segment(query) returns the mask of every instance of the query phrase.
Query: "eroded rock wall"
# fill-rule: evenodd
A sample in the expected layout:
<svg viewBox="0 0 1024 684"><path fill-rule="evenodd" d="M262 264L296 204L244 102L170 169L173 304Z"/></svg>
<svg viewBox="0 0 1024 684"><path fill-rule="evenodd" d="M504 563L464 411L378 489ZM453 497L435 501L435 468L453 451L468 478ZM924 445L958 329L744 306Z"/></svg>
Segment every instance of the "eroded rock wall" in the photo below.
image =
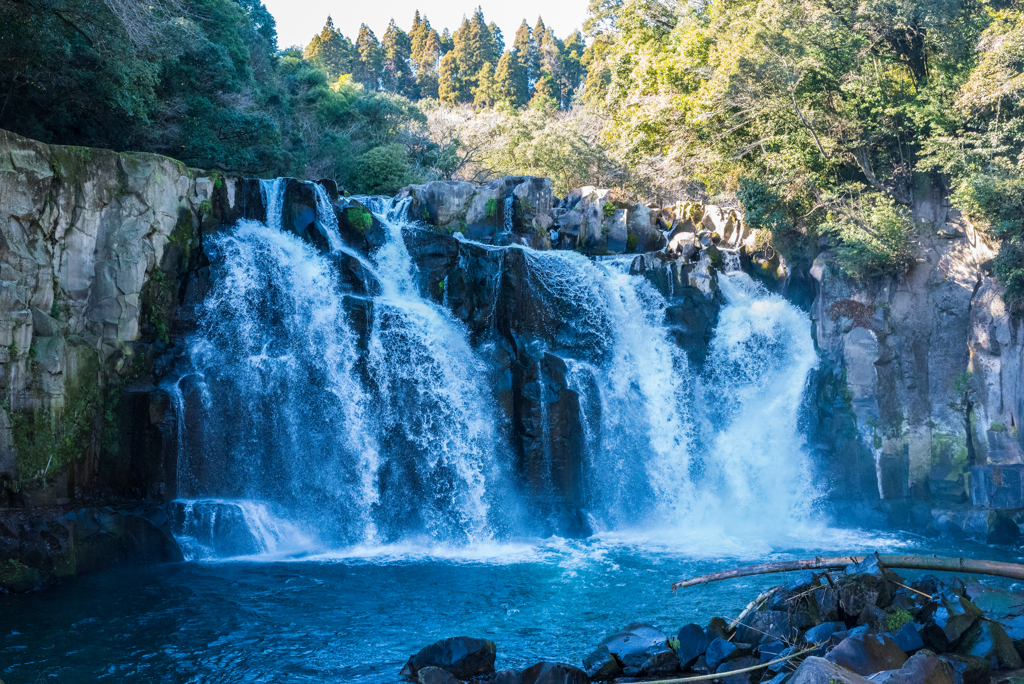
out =
<svg viewBox="0 0 1024 684"><path fill-rule="evenodd" d="M145 500L156 506L175 495L175 417L167 394L156 387L173 358L177 308L191 274L201 271L201 232L241 215L254 190L252 183L201 174L171 159L152 154L119 154L104 150L46 145L0 130L0 490L0 589L47 583L128 555L143 557L150 531L158 558L175 557L164 522L154 513L121 520ZM49 544L53 554L38 552Z"/></svg>
<svg viewBox="0 0 1024 684"><path fill-rule="evenodd" d="M821 253L810 270L818 289L811 311L828 378L819 378L819 385L838 384L832 403L820 409L835 422L819 421L818 444L836 461L867 461L875 466L878 492L891 519L914 522L941 532L957 529L982 537L996 530L999 518L1017 516L1024 503L1024 493L1018 485L1013 496L1002 495L996 504L983 492L986 473L991 484L993 467L1023 463L1018 425L1023 407L1020 326L1001 297L1002 289L989 272L997 247L950 206L938 189L920 190L914 205L913 264L903 276L883 282L863 283L844 276L829 252ZM853 498L858 493L838 488L837 498ZM984 512L981 524L970 509Z"/></svg>

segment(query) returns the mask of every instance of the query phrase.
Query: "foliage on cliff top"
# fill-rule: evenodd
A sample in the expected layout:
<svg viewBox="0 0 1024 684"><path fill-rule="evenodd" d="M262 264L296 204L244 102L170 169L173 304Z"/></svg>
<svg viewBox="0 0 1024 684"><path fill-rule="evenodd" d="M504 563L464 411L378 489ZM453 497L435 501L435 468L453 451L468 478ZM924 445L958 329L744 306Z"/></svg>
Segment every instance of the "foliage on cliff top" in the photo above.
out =
<svg viewBox="0 0 1024 684"><path fill-rule="evenodd" d="M607 75L602 93L587 93L610 119L605 138L635 164L656 155L671 158L683 174L700 179L712 193L738 192L747 214L770 229L786 257L804 259L822 243L834 249L846 271L863 276L897 274L906 262L907 211L916 185L942 182L918 171L949 173L958 187L993 173L995 155L1020 126L1015 121L1024 51L1015 4L999 1L945 0L890 3L879 0L745 0L671 4L648 0L593 0L588 28L595 41L603 44L599 63L588 66ZM997 207L977 203L979 216L998 215ZM1003 152L1015 163L1020 150L1015 143ZM984 136L999 129L1000 143ZM988 153L982 164L974 160L983 149ZM1012 214L1011 200L1001 207Z"/></svg>

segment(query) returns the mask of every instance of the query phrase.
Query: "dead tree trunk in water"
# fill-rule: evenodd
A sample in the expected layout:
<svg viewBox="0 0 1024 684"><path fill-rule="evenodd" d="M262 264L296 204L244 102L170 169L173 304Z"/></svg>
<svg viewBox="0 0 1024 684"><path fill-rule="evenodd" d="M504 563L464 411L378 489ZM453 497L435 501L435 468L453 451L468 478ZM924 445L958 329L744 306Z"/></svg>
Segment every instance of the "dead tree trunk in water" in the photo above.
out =
<svg viewBox="0 0 1024 684"><path fill-rule="evenodd" d="M994 576L1024 580L1024 565L1003 562L940 557L889 555L877 555L880 562L885 568L951 572L961 572ZM820 558L761 564L717 572L675 582L671 587L674 592L680 588L690 587L733 578L776 573L823 569L842 569L849 565L863 561L868 556L846 556L840 557Z"/></svg>

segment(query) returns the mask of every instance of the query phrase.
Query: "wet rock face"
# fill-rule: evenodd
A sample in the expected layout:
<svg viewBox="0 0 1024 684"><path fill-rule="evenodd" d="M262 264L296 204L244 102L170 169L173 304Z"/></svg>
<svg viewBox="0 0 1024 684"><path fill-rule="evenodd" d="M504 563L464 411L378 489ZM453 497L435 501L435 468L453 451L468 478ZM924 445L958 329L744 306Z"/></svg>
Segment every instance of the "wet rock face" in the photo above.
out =
<svg viewBox="0 0 1024 684"><path fill-rule="evenodd" d="M464 636L448 638L425 647L410 659L402 669L400 674L416 681L421 671L428 668L438 668L458 679L467 679L493 673L496 651L496 647L493 641Z"/></svg>
<svg viewBox="0 0 1024 684"><path fill-rule="evenodd" d="M940 534L1015 542L1021 532L1006 522L1024 508L1017 468L1023 461L1019 426L1024 408L1021 323L1012 317L989 267L998 247L950 206L939 187L920 187L913 208L916 225L912 242L915 261L904 275L882 282L857 282L843 275L831 253L821 253L810 269L816 295L811 310L818 342L830 364L823 365L821 377L845 375L845 396L820 412L817 440L828 463L859 461L877 465L876 489L891 520L928 527ZM859 486L836 487L837 497L860 498ZM988 515L1004 511L1011 515Z"/></svg>
<svg viewBox="0 0 1024 684"><path fill-rule="evenodd" d="M171 533L168 518L161 507L152 505L127 509L85 507L65 513L51 511L46 515L20 510L8 510L0 515L0 580L0 592L22 593L36 589L89 572L106 568L123 561L140 562L173 562L182 560L181 552Z"/></svg>

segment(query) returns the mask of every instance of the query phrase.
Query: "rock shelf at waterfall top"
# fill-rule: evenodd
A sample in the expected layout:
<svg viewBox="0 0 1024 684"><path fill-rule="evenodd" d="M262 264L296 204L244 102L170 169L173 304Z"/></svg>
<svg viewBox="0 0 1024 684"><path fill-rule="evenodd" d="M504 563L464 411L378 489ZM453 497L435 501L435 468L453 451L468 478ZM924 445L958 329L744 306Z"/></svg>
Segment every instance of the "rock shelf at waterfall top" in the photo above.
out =
<svg viewBox="0 0 1024 684"><path fill-rule="evenodd" d="M841 571L791 573L786 583L761 592L735 621L714 616L707 625L688 623L670 635L649 624L632 623L602 639L580 663L542 661L523 669L501 669L501 645L486 639L463 636L451 637L426 646L410 657L399 674L417 684L456 684L467 681L494 684L587 684L591 682L644 682L694 678L726 684L1017 684L1024 681L1024 594L979 583L976 579L922 575L909 582L881 564L875 554Z"/></svg>

